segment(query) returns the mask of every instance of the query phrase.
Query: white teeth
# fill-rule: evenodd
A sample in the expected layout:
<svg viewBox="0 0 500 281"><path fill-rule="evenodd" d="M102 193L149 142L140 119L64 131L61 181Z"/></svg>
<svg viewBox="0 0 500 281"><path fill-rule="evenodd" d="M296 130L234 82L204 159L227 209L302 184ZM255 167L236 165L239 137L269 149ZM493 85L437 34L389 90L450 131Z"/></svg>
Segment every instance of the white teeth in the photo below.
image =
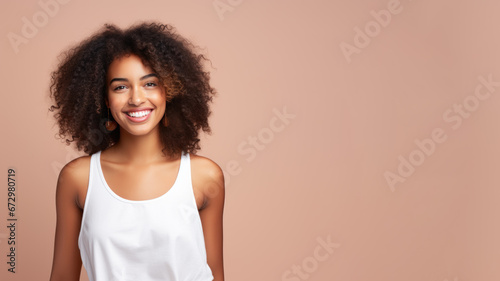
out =
<svg viewBox="0 0 500 281"><path fill-rule="evenodd" d="M134 117L143 117L147 115L152 111L150 110L144 110L144 111L128 112L127 113L129 116Z"/></svg>

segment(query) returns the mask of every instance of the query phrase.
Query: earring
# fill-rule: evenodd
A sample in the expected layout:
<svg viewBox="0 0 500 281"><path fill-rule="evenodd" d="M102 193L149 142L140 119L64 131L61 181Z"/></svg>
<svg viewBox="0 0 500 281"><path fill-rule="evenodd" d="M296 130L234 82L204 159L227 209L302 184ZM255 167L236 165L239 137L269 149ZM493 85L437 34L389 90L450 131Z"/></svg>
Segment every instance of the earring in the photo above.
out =
<svg viewBox="0 0 500 281"><path fill-rule="evenodd" d="M116 129L117 125L117 123L109 118L109 113L110 111L108 106L108 114L107 121L105 123L106 130L108 130L110 132Z"/></svg>
<svg viewBox="0 0 500 281"><path fill-rule="evenodd" d="M162 122L165 127L167 127L169 123L167 118L166 115L166 109L164 115L164 116L162 120Z"/></svg>

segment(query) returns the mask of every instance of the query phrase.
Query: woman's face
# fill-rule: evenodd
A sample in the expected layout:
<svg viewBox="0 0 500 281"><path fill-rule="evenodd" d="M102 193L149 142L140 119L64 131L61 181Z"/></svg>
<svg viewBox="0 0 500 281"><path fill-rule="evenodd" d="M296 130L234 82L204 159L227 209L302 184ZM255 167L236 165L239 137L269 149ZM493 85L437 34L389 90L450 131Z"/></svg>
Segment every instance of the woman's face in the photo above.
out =
<svg viewBox="0 0 500 281"><path fill-rule="evenodd" d="M135 55L127 55L113 61L109 67L107 77L108 99L107 104L114 119L122 129L133 135L142 135L147 134L155 130L162 119L165 111L166 97L164 89L159 83L159 78L150 68L144 65L139 57Z"/></svg>

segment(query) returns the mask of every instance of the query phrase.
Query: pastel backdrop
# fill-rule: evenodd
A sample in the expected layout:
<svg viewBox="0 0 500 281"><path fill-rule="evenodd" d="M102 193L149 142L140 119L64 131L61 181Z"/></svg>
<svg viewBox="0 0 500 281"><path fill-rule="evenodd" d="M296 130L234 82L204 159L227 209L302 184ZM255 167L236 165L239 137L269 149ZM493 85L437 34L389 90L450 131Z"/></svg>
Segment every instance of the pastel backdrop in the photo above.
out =
<svg viewBox="0 0 500 281"><path fill-rule="evenodd" d="M206 65L218 94L212 106L212 135L203 135L199 154L213 159L224 169L226 177L226 200L224 220L224 253L226 280L327 280L488 281L499 280L500 238L500 188L500 78L499 1L366 0L360 1L258 1L228 0L202 1L34 0L12 1L2 0L1 5L0 46L2 98L1 138L0 241L0 280L48 280L51 268L55 226L55 187L58 173L63 164L83 154L55 139L57 128L49 111L48 85L60 53L110 22L124 28L138 21L153 20L171 24L184 36L200 47L212 63ZM8 210L8 169L15 170L15 215L11 218ZM10 250L11 232L15 240L15 273L9 272ZM9 218L17 219L13 233L9 228ZM88 280L82 268L82 280Z"/></svg>

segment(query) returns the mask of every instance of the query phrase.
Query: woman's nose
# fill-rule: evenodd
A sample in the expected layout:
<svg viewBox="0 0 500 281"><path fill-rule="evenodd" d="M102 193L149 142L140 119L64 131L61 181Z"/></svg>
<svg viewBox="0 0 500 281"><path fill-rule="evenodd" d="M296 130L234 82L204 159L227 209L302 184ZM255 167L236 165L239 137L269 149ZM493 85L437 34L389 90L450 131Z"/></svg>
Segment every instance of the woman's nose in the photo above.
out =
<svg viewBox="0 0 500 281"><path fill-rule="evenodd" d="M136 105L138 105L144 102L145 100L145 94L141 89L135 88L131 91L129 102L129 104Z"/></svg>

